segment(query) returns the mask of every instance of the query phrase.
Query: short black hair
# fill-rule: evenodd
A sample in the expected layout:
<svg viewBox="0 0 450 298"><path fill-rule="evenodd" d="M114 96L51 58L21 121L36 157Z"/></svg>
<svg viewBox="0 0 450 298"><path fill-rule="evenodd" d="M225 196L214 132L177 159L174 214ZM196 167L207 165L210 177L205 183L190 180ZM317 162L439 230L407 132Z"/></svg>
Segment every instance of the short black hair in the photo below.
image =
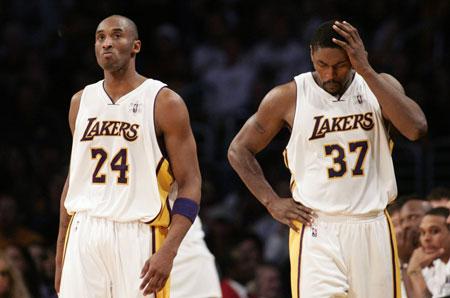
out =
<svg viewBox="0 0 450 298"><path fill-rule="evenodd" d="M403 205L403 201L399 200L395 200L388 205L387 204L387 208L386 208L390 216L391 216L395 213L400 211Z"/></svg>
<svg viewBox="0 0 450 298"><path fill-rule="evenodd" d="M444 207L436 207L438 208L434 208L426 212L425 215L432 215L445 217L446 220L450 214L450 210L448 208Z"/></svg>
<svg viewBox="0 0 450 298"><path fill-rule="evenodd" d="M435 200L439 200L443 198L450 198L450 189L445 187L436 187L431 190L427 197L427 200L431 201Z"/></svg>
<svg viewBox="0 0 450 298"><path fill-rule="evenodd" d="M340 40L343 40L343 37L338 34L332 27L336 20L331 20L321 24L316 30L313 34L310 45L314 51L318 48L342 48L331 40L333 38Z"/></svg>
<svg viewBox="0 0 450 298"><path fill-rule="evenodd" d="M444 217L445 221L447 219L450 214L450 210L448 208L444 207L438 207L432 209L425 213L427 214L424 215L431 215ZM446 225L449 231L450 231L450 224L447 223Z"/></svg>

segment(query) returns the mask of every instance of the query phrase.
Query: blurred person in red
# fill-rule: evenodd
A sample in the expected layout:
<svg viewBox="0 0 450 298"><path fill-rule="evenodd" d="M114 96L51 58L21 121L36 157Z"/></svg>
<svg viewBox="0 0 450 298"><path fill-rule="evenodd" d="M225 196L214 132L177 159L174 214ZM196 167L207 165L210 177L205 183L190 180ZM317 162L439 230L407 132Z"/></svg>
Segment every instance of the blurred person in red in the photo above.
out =
<svg viewBox="0 0 450 298"><path fill-rule="evenodd" d="M256 271L255 282L255 294L257 298L281 298L283 295L281 279L280 272L277 266L270 264L262 264L257 267Z"/></svg>
<svg viewBox="0 0 450 298"><path fill-rule="evenodd" d="M248 234L240 237L240 239L235 246L231 249L229 266L226 269L225 276L221 281L221 286L223 298L256 298L251 292L252 289L257 267L261 263L262 248L262 244L259 238L253 234Z"/></svg>

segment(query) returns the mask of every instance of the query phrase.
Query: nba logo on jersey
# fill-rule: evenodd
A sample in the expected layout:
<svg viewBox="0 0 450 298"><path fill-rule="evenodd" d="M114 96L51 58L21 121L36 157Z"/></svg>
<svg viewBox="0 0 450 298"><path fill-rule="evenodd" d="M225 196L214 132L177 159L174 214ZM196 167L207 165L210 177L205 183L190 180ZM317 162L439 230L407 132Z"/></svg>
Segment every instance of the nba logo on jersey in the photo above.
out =
<svg viewBox="0 0 450 298"><path fill-rule="evenodd" d="M133 114L140 113L142 110L142 104L134 102L133 104L133 102L129 104L129 111L133 113Z"/></svg>
<svg viewBox="0 0 450 298"><path fill-rule="evenodd" d="M362 96L363 95L358 94L356 97L359 104L362 104L363 101Z"/></svg>

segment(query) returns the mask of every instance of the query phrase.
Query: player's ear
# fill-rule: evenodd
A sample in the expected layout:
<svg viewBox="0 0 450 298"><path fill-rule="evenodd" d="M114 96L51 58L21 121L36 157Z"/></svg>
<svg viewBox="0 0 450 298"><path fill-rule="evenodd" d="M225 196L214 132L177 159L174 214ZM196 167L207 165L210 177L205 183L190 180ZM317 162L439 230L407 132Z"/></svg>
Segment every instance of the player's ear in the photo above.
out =
<svg viewBox="0 0 450 298"><path fill-rule="evenodd" d="M135 41L134 39L133 45L133 49L132 53L135 55L140 52L141 48L141 41L137 39Z"/></svg>

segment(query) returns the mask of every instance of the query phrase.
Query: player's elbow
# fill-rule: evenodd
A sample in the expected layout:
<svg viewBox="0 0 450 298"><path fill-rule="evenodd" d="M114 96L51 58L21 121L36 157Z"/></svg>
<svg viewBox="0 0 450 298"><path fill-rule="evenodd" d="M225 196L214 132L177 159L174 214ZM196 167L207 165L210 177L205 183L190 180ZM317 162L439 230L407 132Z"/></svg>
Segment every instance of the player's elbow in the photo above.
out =
<svg viewBox="0 0 450 298"><path fill-rule="evenodd" d="M229 162L233 169L235 169L237 168L241 158L243 157L243 149L241 144L235 139L234 139L230 145L228 149L227 157Z"/></svg>
<svg viewBox="0 0 450 298"><path fill-rule="evenodd" d="M238 152L237 154L238 149L237 148L238 146L236 145L234 140L233 140L228 149L227 156L229 162L232 167L235 168L235 165L237 161Z"/></svg>
<svg viewBox="0 0 450 298"><path fill-rule="evenodd" d="M426 119L422 119L422 120L416 122L415 124L410 130L406 136L410 141L416 141L422 138L426 135L428 131L428 127Z"/></svg>

